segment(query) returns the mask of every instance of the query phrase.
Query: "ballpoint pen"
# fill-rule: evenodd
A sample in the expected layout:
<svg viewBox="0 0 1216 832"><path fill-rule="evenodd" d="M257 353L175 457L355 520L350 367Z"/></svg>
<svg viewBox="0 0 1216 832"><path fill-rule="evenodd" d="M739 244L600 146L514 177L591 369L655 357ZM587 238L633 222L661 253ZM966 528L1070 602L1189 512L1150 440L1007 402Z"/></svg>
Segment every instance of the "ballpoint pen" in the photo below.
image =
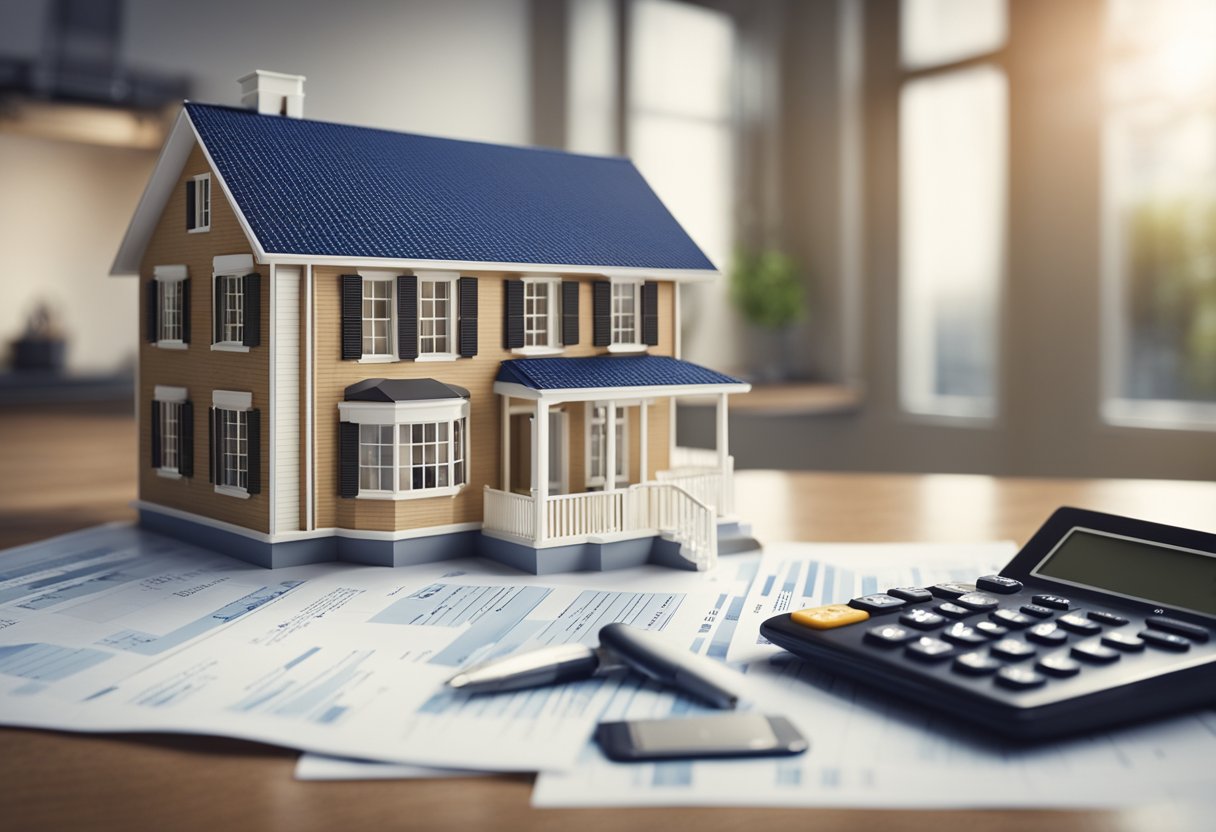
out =
<svg viewBox="0 0 1216 832"><path fill-rule="evenodd" d="M655 634L620 623L606 625L599 631L600 645L595 647L578 644L561 644L486 662L461 671L448 680L448 687L467 693L495 693L588 678L599 672L624 667L662 685L674 688L721 709L734 709L739 702L738 683L732 671L719 663L676 648Z"/></svg>

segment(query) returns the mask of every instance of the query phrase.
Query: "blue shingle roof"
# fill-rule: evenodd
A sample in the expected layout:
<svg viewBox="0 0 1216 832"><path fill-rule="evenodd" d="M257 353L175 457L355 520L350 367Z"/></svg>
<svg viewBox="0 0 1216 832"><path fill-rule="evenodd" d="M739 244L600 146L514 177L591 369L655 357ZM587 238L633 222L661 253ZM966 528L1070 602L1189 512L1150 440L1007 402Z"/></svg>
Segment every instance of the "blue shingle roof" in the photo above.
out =
<svg viewBox="0 0 1216 832"><path fill-rule="evenodd" d="M495 381L514 383L533 389L563 389L742 384L741 380L689 362L669 357L645 355L641 356L600 356L576 358L528 358L502 361Z"/></svg>
<svg viewBox="0 0 1216 832"><path fill-rule="evenodd" d="M246 110L187 102L186 111L219 172L263 248L267 253L409 259L702 270L715 268L666 209L630 161L407 134L309 120L262 115Z"/></svg>

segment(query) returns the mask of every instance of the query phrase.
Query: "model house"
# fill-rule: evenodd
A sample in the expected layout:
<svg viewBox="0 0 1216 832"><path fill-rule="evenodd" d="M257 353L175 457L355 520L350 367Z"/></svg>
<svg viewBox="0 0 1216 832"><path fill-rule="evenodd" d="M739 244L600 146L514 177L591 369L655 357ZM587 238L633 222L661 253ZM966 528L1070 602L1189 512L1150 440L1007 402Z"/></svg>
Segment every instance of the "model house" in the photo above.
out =
<svg viewBox="0 0 1216 832"><path fill-rule="evenodd" d="M628 160L425 137L302 119L304 78L260 71L241 79L245 108L187 103L175 124L117 255L113 274L138 274L141 284L139 516L143 525L268 566L337 559L391 566L482 553L532 572L609 568L651 561L704 569L715 561L719 538L743 534L732 513L732 461L727 448L726 396L749 389L741 381L679 359L679 286L719 276ZM674 448L674 400L685 395L716 398L718 448L693 456Z"/></svg>

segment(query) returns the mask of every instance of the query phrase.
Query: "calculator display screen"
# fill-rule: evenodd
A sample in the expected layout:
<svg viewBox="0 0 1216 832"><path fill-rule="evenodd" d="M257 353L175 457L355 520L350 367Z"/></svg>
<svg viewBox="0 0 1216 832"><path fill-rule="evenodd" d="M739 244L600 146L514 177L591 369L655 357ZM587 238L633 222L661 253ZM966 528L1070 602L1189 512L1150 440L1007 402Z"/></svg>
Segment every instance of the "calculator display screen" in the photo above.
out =
<svg viewBox="0 0 1216 832"><path fill-rule="evenodd" d="M1035 569L1034 574L1135 599L1216 616L1216 555L1074 528Z"/></svg>

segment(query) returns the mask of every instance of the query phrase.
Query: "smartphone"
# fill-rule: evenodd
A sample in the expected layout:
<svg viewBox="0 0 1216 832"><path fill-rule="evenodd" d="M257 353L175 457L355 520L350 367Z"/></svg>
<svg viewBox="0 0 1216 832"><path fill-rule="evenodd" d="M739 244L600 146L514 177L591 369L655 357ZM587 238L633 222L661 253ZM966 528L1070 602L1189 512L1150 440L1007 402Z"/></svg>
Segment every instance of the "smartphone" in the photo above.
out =
<svg viewBox="0 0 1216 832"><path fill-rule="evenodd" d="M810 744L786 718L752 713L734 713L703 717L624 721L600 723L595 734L596 740L609 759L624 762L633 762L696 758L716 758L795 755L805 752Z"/></svg>

